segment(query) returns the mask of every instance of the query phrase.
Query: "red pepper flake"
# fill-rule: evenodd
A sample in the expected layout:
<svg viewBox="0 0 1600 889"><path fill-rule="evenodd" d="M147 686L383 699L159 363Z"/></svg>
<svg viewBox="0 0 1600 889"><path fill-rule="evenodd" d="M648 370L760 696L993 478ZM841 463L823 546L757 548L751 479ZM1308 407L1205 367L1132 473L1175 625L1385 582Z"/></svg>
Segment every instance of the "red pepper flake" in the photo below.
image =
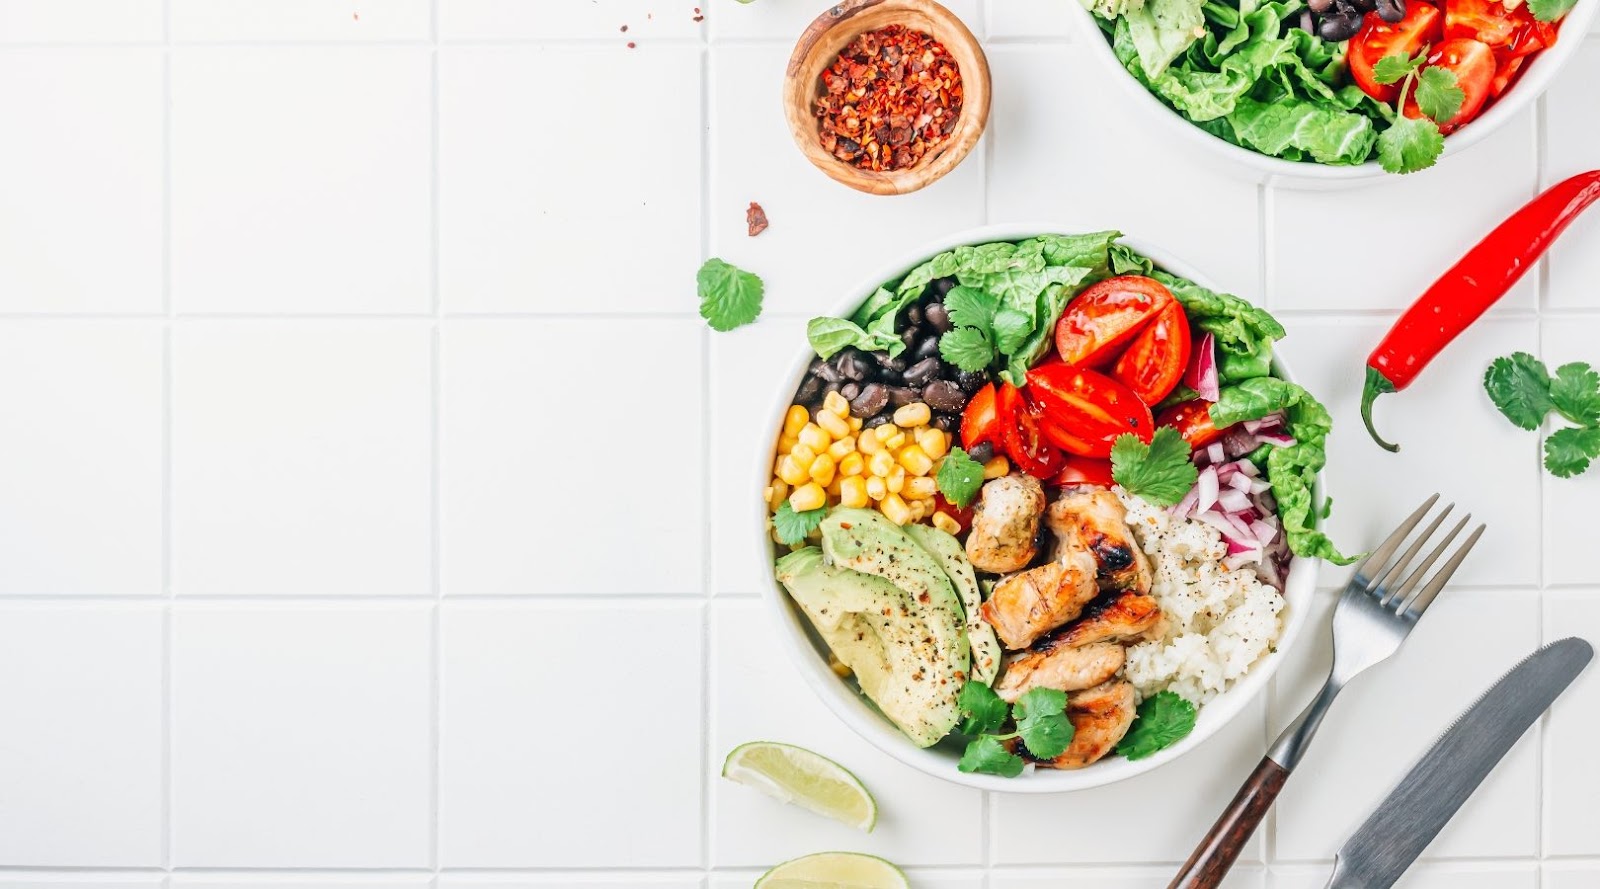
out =
<svg viewBox="0 0 1600 889"><path fill-rule="evenodd" d="M952 133L962 110L963 89L959 67L946 48L930 35L895 24L858 35L820 77L823 94L816 101L820 143L830 154L863 170L892 171L916 165Z"/></svg>
<svg viewBox="0 0 1600 889"><path fill-rule="evenodd" d="M768 219L761 205L752 201L747 209L747 222L748 236L755 237L768 228Z"/></svg>
<svg viewBox="0 0 1600 889"><path fill-rule="evenodd" d="M705 17L706 16L698 14L693 17L693 21L698 23L704 21Z"/></svg>
<svg viewBox="0 0 1600 889"><path fill-rule="evenodd" d="M626 45L628 49L632 49L636 48L636 43L632 41L628 41Z"/></svg>
<svg viewBox="0 0 1600 889"><path fill-rule="evenodd" d="M625 33L629 30L629 26L627 24L623 24L620 28L621 33Z"/></svg>

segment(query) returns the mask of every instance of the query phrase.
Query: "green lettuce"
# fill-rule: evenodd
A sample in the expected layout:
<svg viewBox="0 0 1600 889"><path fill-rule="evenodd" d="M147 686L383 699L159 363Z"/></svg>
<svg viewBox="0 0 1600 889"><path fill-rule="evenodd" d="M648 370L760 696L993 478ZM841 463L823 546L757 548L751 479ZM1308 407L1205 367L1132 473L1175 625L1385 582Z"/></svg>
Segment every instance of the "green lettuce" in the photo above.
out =
<svg viewBox="0 0 1600 889"><path fill-rule="evenodd" d="M1137 51L1145 75L1152 79L1160 77L1172 62L1189 49L1203 31L1204 19L1202 12L1203 0L1146 0L1139 8L1125 12L1121 18L1128 26L1129 37Z"/></svg>
<svg viewBox="0 0 1600 889"><path fill-rule="evenodd" d="M812 318L807 327L807 338L814 352L820 357L826 359L846 348L852 347L866 351L883 350L897 356L905 347L903 341L893 333L892 324L885 335L881 324L875 325L875 330L865 329L850 320L825 316Z"/></svg>

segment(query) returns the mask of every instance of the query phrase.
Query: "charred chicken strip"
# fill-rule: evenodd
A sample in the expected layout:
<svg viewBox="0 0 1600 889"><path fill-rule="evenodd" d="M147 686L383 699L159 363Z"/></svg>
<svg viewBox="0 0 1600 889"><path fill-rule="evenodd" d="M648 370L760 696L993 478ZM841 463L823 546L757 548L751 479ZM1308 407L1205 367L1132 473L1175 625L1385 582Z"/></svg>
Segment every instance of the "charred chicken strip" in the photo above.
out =
<svg viewBox="0 0 1600 889"><path fill-rule="evenodd" d="M1069 692L1091 688L1113 678L1125 663L1125 649L1118 643L1098 643L1076 648L1047 641L1034 649L1008 658L1004 671L994 689L999 696L1012 704L1025 692L1040 687Z"/></svg>
<svg viewBox="0 0 1600 889"><path fill-rule="evenodd" d="M1132 592L1104 596L1093 600L1084 610L1081 618L1054 634L1046 644L1052 646L1082 647L1101 642L1133 642L1141 639L1162 621L1162 610L1153 597Z"/></svg>
<svg viewBox="0 0 1600 889"><path fill-rule="evenodd" d="M993 573L1004 573L1024 569L1037 555L1036 539L1040 520L1045 510L1046 500L1040 481L1026 474L1014 474L991 480L984 485L973 515L970 533L965 544L969 561L978 569Z"/></svg>
<svg viewBox="0 0 1600 889"><path fill-rule="evenodd" d="M1067 714L1076 731L1068 750L1053 760L1040 764L1047 767L1062 769L1078 769L1092 764L1111 752L1129 730L1136 716L1135 692L1133 686L1125 680L1112 680L1088 689L1069 693Z"/></svg>
<svg viewBox="0 0 1600 889"><path fill-rule="evenodd" d="M1025 649L1041 636L1078 616L1098 594L1095 562L1086 551L1063 553L1063 558L1002 579L981 608L981 613L1008 649Z"/></svg>
<svg viewBox="0 0 1600 889"><path fill-rule="evenodd" d="M1100 588L1106 592L1128 590L1143 594L1150 592L1152 579L1150 566L1126 522L1126 510L1115 494L1102 488L1067 492L1049 507L1046 518L1047 526L1056 538L1056 554L1071 548L1085 549L1093 555L1097 564Z"/></svg>

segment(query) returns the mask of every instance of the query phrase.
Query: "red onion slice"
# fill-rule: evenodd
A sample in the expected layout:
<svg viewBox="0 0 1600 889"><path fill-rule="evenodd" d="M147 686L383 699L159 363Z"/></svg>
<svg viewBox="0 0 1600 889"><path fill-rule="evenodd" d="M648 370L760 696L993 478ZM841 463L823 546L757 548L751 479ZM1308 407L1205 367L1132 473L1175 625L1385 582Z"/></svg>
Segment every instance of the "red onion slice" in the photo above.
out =
<svg viewBox="0 0 1600 889"><path fill-rule="evenodd" d="M1220 396L1220 387L1216 360L1215 339L1212 333L1207 332L1201 339L1193 350L1193 358L1185 374L1184 383L1196 391L1200 398L1208 402L1217 402Z"/></svg>

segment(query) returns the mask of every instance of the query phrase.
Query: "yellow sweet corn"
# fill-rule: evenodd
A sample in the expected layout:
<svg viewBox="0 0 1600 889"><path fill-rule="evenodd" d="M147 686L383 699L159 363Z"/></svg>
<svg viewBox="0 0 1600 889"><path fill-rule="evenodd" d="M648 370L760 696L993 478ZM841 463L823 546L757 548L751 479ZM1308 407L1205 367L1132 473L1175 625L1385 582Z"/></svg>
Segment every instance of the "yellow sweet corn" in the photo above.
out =
<svg viewBox="0 0 1600 889"><path fill-rule="evenodd" d="M810 420L809 411L802 405L791 405L786 412L783 428L783 436L798 436L799 432Z"/></svg>
<svg viewBox="0 0 1600 889"><path fill-rule="evenodd" d="M777 446L777 452L780 454L785 454L791 451L798 443L798 436L786 434L780 437Z"/></svg>
<svg viewBox="0 0 1600 889"><path fill-rule="evenodd" d="M857 448L861 453L871 456L884 450L883 444L876 434L876 430L866 430L859 435L857 441Z"/></svg>
<svg viewBox="0 0 1600 889"><path fill-rule="evenodd" d="M900 451L897 462L907 471L916 476L924 476L932 469L933 461L919 446L914 444L906 447Z"/></svg>
<svg viewBox="0 0 1600 889"><path fill-rule="evenodd" d="M769 508L776 510L787 497L789 492L789 485L780 479L774 479L773 483L767 487L765 494Z"/></svg>
<svg viewBox="0 0 1600 889"><path fill-rule="evenodd" d="M803 484L809 479L809 467L801 464L799 460L792 454L780 458L777 475L781 481L792 486Z"/></svg>
<svg viewBox="0 0 1600 889"><path fill-rule="evenodd" d="M811 479L819 484L826 486L833 480L836 473L836 463L833 457L825 452L817 456L809 467L809 474Z"/></svg>
<svg viewBox="0 0 1600 889"><path fill-rule="evenodd" d="M840 498L842 490L842 478L835 478L826 484L824 489L829 501L836 501Z"/></svg>
<svg viewBox="0 0 1600 889"><path fill-rule="evenodd" d="M870 499L874 501L881 501L886 497L888 493L886 481L882 477L874 476L866 477L865 485L866 491Z"/></svg>
<svg viewBox="0 0 1600 889"><path fill-rule="evenodd" d="M816 456L816 451L802 442L794 446L790 451L790 455L800 462L802 466L809 466Z"/></svg>
<svg viewBox="0 0 1600 889"><path fill-rule="evenodd" d="M894 423L886 423L877 427L874 432L880 442L885 442L894 435L901 431Z"/></svg>
<svg viewBox="0 0 1600 889"><path fill-rule="evenodd" d="M949 451L949 439L942 430L932 427L928 427L918 431L916 438L917 444L927 456L935 460L944 457Z"/></svg>
<svg viewBox="0 0 1600 889"><path fill-rule="evenodd" d="M896 428L895 433L891 436L882 440L884 447L891 451L897 451L905 445L907 436L905 432ZM893 428L891 425L887 424L883 428Z"/></svg>
<svg viewBox="0 0 1600 889"><path fill-rule="evenodd" d="M958 534L960 530L960 526L958 522L947 514L943 512L935 511L931 520L933 526L949 534L954 535Z"/></svg>
<svg viewBox="0 0 1600 889"><path fill-rule="evenodd" d="M916 499L931 499L937 492L937 484L935 478L923 476L907 478L904 493L906 497Z"/></svg>
<svg viewBox="0 0 1600 889"><path fill-rule="evenodd" d="M907 503L910 510L912 521L920 521L926 516L928 508L929 502L920 500L909 500Z"/></svg>
<svg viewBox="0 0 1600 889"><path fill-rule="evenodd" d="M898 525L904 525L912 521L911 509L898 494L891 493L884 498L880 508L886 518Z"/></svg>
<svg viewBox="0 0 1600 889"><path fill-rule="evenodd" d="M802 512L824 507L826 503L826 493L821 485L811 482L797 487L790 497L789 501L791 509L797 512Z"/></svg>
<svg viewBox="0 0 1600 889"><path fill-rule="evenodd" d="M885 450L872 455L868 464L869 470L873 476L888 477L895 467L895 462L891 454Z"/></svg>
<svg viewBox="0 0 1600 889"><path fill-rule="evenodd" d="M903 491L906 480L906 473L903 467L895 466L891 472L886 476L885 480L889 491L894 494L898 494Z"/></svg>
<svg viewBox="0 0 1600 889"><path fill-rule="evenodd" d="M998 455L983 465L983 477L987 480L1002 477L1010 473L1010 465L1008 459L1003 455Z"/></svg>
<svg viewBox="0 0 1600 889"><path fill-rule="evenodd" d="M823 409L841 418L849 417L849 402L838 391L827 393L824 399Z"/></svg>
<svg viewBox="0 0 1600 889"><path fill-rule="evenodd" d="M814 451L825 451L832 442L832 437L819 426L813 423L808 423L800 432L798 436L800 443L809 447Z"/></svg>
<svg viewBox="0 0 1600 889"><path fill-rule="evenodd" d="M866 466L865 460L860 452L851 452L838 461L838 472L845 476L858 476L865 472Z"/></svg>
<svg viewBox="0 0 1600 889"><path fill-rule="evenodd" d="M816 423L835 440L843 439L851 434L851 429L845 419L830 411L819 411L817 416Z"/></svg>
<svg viewBox="0 0 1600 889"><path fill-rule="evenodd" d="M847 421L850 429L855 432L859 432L863 428L864 422L861 418L851 417Z"/></svg>
<svg viewBox="0 0 1600 889"><path fill-rule="evenodd" d="M862 508L867 506L870 501L867 489L867 482L859 476L847 476L840 480L840 501L843 506L853 508Z"/></svg>
<svg viewBox="0 0 1600 889"><path fill-rule="evenodd" d="M850 454L856 452L856 439L848 436L835 441L828 449L827 452L836 462L841 461Z"/></svg>
<svg viewBox="0 0 1600 889"><path fill-rule="evenodd" d="M894 411L892 417L893 423L903 429L925 425L931 420L931 410L926 403L916 402L903 405Z"/></svg>

